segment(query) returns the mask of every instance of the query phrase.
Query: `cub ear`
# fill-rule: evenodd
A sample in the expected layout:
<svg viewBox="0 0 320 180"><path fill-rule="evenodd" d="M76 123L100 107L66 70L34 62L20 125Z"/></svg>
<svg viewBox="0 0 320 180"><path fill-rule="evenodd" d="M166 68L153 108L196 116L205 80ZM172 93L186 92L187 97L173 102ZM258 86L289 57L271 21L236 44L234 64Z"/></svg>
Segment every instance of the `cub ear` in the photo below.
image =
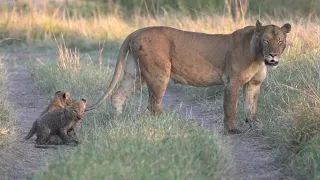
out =
<svg viewBox="0 0 320 180"><path fill-rule="evenodd" d="M281 28L284 33L289 33L291 30L291 25L289 23L285 23L287 24L284 24Z"/></svg>
<svg viewBox="0 0 320 180"><path fill-rule="evenodd" d="M54 94L57 95L59 94L62 93L62 91L58 91Z"/></svg>
<svg viewBox="0 0 320 180"><path fill-rule="evenodd" d="M256 32L261 32L263 28L263 27L259 20L257 20L256 23Z"/></svg>
<svg viewBox="0 0 320 180"><path fill-rule="evenodd" d="M85 105L87 102L87 100L83 98L81 100Z"/></svg>
<svg viewBox="0 0 320 180"><path fill-rule="evenodd" d="M65 99L69 99L67 100L71 99L71 95L70 92L65 92L63 95L64 100Z"/></svg>

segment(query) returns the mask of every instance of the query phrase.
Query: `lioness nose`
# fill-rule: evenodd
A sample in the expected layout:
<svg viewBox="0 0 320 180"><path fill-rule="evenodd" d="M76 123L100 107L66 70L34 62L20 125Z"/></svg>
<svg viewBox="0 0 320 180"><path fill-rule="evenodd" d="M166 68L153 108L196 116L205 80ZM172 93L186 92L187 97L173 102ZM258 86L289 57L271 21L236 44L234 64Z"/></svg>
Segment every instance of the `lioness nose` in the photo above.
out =
<svg viewBox="0 0 320 180"><path fill-rule="evenodd" d="M274 57L278 55L275 53L272 53L268 54L272 57Z"/></svg>

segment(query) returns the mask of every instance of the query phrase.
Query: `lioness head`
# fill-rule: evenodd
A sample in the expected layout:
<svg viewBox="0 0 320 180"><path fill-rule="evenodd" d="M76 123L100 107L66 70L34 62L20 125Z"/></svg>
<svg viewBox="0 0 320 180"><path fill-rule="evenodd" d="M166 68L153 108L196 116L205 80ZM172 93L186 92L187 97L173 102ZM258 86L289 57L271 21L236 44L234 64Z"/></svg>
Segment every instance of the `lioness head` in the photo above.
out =
<svg viewBox="0 0 320 180"><path fill-rule="evenodd" d="M275 25L270 25L262 26L262 25L259 20L257 20L256 25L256 29L255 34L257 38L257 42L255 43L256 49L259 52L263 59L266 65L271 66L277 66L279 62L279 59L282 53L286 47L286 34L290 32L291 28L291 25L287 23L285 24L281 27L279 27Z"/></svg>

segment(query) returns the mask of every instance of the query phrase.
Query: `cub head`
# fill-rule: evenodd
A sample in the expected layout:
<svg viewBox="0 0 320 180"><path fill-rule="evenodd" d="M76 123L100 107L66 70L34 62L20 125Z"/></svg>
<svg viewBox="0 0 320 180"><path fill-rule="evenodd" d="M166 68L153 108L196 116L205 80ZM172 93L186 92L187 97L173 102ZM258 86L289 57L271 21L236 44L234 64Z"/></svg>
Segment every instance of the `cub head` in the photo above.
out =
<svg viewBox="0 0 320 180"><path fill-rule="evenodd" d="M86 99L82 98L80 101L74 100L72 100L71 106L69 108L72 112L72 116L77 118L77 120L81 120L83 117L84 112L86 107L86 103L87 103Z"/></svg>
<svg viewBox="0 0 320 180"><path fill-rule="evenodd" d="M291 30L291 25L287 23L285 24L281 27L279 27L275 25L270 25L262 26L262 25L259 20L257 20L255 30L255 36L257 37L257 41L255 43L256 53L260 54L258 56L263 58L265 64L269 66L277 66L279 62L280 57L286 47L286 40L287 32L288 34Z"/></svg>
<svg viewBox="0 0 320 180"><path fill-rule="evenodd" d="M61 108L67 107L71 105L71 102L72 100L70 92L66 92L58 91L55 94L55 96L53 102L55 102L61 106L62 106Z"/></svg>

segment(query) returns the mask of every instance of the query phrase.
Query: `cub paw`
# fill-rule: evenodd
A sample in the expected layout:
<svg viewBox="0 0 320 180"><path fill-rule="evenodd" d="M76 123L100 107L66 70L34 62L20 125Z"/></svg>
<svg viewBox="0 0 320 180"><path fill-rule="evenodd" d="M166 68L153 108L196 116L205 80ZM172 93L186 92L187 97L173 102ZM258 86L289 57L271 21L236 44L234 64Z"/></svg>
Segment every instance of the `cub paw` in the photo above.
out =
<svg viewBox="0 0 320 180"><path fill-rule="evenodd" d="M67 145L72 146L76 146L80 143L76 140L73 140L69 142L68 141Z"/></svg>
<svg viewBox="0 0 320 180"><path fill-rule="evenodd" d="M239 134L243 132L238 129L231 129L227 131L229 132L227 133L232 134Z"/></svg>

